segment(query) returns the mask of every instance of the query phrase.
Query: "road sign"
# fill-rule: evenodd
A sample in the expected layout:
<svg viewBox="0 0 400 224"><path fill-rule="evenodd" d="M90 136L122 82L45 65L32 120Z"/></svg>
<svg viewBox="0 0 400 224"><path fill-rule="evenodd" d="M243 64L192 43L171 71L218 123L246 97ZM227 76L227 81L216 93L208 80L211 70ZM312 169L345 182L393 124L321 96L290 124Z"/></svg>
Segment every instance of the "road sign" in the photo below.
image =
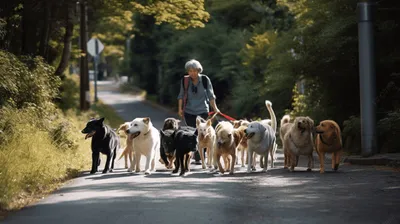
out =
<svg viewBox="0 0 400 224"><path fill-rule="evenodd" d="M87 52L94 57L99 55L103 50L104 48L104 46L99 39L95 38L92 38L88 41L87 46Z"/></svg>

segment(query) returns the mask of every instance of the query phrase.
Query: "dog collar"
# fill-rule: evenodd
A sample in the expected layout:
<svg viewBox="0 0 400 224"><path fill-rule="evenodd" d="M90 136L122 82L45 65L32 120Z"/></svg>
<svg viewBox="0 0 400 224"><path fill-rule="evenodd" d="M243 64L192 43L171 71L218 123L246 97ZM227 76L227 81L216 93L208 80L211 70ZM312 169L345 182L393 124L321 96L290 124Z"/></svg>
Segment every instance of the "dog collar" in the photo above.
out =
<svg viewBox="0 0 400 224"><path fill-rule="evenodd" d="M332 146L333 144L334 143L330 144L326 143L323 139L321 133L319 136L322 143L328 146Z"/></svg>
<svg viewBox="0 0 400 224"><path fill-rule="evenodd" d="M148 131L148 132L144 134L144 136L148 134L151 130Z"/></svg>

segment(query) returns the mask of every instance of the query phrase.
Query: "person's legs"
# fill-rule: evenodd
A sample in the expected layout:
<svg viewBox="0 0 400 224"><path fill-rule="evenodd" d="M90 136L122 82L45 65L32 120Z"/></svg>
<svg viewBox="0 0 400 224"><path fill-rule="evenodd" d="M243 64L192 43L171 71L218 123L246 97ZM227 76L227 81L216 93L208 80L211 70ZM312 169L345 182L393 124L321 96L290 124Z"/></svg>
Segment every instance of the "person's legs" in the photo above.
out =
<svg viewBox="0 0 400 224"><path fill-rule="evenodd" d="M196 128L196 120L197 116L199 116L206 120L208 116L208 113L204 113L197 115L193 115L185 113L184 115L185 117L185 121L187 125L192 127ZM197 164L198 165L202 163L200 161L201 159L198 149L194 154L195 164ZM205 157L205 151L207 150L204 150L204 159Z"/></svg>

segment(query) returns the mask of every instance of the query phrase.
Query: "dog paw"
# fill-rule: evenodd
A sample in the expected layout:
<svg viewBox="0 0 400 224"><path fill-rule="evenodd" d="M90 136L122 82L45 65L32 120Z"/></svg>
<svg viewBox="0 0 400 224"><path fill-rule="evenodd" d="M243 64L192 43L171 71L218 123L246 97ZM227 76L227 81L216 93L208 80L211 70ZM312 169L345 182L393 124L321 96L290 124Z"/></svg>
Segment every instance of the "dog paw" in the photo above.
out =
<svg viewBox="0 0 400 224"><path fill-rule="evenodd" d="M130 167L127 171L128 172L132 172L133 171Z"/></svg>
<svg viewBox="0 0 400 224"><path fill-rule="evenodd" d="M307 172L311 172L312 170L313 169L309 168L308 167Z"/></svg>
<svg viewBox="0 0 400 224"><path fill-rule="evenodd" d="M95 171L90 171L90 174L95 174L97 172Z"/></svg>
<svg viewBox="0 0 400 224"><path fill-rule="evenodd" d="M150 175L152 173L148 170L144 172L146 176L147 175Z"/></svg>
<svg viewBox="0 0 400 224"><path fill-rule="evenodd" d="M265 169L261 170L262 173L266 173L267 171L267 169Z"/></svg>
<svg viewBox="0 0 400 224"><path fill-rule="evenodd" d="M172 173L178 173L178 170L173 170Z"/></svg>
<svg viewBox="0 0 400 224"><path fill-rule="evenodd" d="M107 173L107 170L103 170L102 172L103 174Z"/></svg>
<svg viewBox="0 0 400 224"><path fill-rule="evenodd" d="M230 173L229 171L229 175L233 175L235 173L231 171Z"/></svg>
<svg viewBox="0 0 400 224"><path fill-rule="evenodd" d="M109 172L113 172L113 169L110 169Z"/></svg>
<svg viewBox="0 0 400 224"><path fill-rule="evenodd" d="M245 167L245 165L241 165L241 167Z"/></svg>
<svg viewBox="0 0 400 224"><path fill-rule="evenodd" d="M325 173L324 170L320 170L320 172L321 174Z"/></svg>
<svg viewBox="0 0 400 224"><path fill-rule="evenodd" d="M178 175L181 176L185 176L185 172L182 172Z"/></svg>
<svg viewBox="0 0 400 224"><path fill-rule="evenodd" d="M250 173L252 172L252 170L248 170L245 172Z"/></svg>
<svg viewBox="0 0 400 224"><path fill-rule="evenodd" d="M141 171L137 169L137 170L134 171L137 173L139 173Z"/></svg>
<svg viewBox="0 0 400 224"><path fill-rule="evenodd" d="M256 171L256 168L254 167L251 168L252 171Z"/></svg>
<svg viewBox="0 0 400 224"><path fill-rule="evenodd" d="M335 166L333 170L336 171L338 170L339 166L339 164L335 164Z"/></svg>
<svg viewBox="0 0 400 224"><path fill-rule="evenodd" d="M284 166L283 169L288 169L288 167L286 166Z"/></svg>

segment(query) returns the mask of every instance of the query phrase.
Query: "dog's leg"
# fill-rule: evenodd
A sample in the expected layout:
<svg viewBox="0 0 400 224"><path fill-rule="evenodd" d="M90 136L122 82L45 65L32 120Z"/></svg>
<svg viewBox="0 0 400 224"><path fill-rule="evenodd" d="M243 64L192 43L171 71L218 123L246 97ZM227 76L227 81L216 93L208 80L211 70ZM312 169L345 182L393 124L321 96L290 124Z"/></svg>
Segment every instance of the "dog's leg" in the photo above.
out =
<svg viewBox="0 0 400 224"><path fill-rule="evenodd" d="M130 149L128 152L129 162L130 160L130 165L132 165L132 163L133 157L132 159L133 155L133 153Z"/></svg>
<svg viewBox="0 0 400 224"><path fill-rule="evenodd" d="M245 167L245 162L244 157L246 149L242 148L241 153L241 167Z"/></svg>
<svg viewBox="0 0 400 224"><path fill-rule="evenodd" d="M115 147L114 151L113 156L111 163L111 167L110 172L113 172L115 159L116 159L116 153L117 151Z"/></svg>
<svg viewBox="0 0 400 224"><path fill-rule="evenodd" d="M145 170L145 174L148 175L151 173L150 170L150 164L153 157L152 154L154 153L151 153L151 155L146 156Z"/></svg>
<svg viewBox="0 0 400 224"><path fill-rule="evenodd" d="M113 153L111 153L107 155L106 159L106 163L104 168L102 172L103 174L108 172L106 171L109 171L110 161L111 161L111 157L113 157Z"/></svg>
<svg viewBox="0 0 400 224"><path fill-rule="evenodd" d="M234 150L231 154L232 159L231 160L231 165L229 174L233 175L234 173L234 168L236 159L237 159L235 154L236 150Z"/></svg>
<svg viewBox="0 0 400 224"><path fill-rule="evenodd" d="M324 173L325 172L324 168L324 164L325 154L322 152L318 152L318 154L320 165L320 173Z"/></svg>
<svg viewBox="0 0 400 224"><path fill-rule="evenodd" d="M298 159L298 156L294 155L296 154L290 153L290 169L288 169L292 172L293 172L295 167L296 167L296 156Z"/></svg>
<svg viewBox="0 0 400 224"><path fill-rule="evenodd" d="M190 172L190 160L191 156L189 155L192 153L189 152L185 159L185 170L188 172Z"/></svg>
<svg viewBox="0 0 400 224"><path fill-rule="evenodd" d="M219 170L221 173L222 174L224 174L224 170L225 171L222 167L222 165L220 161L221 156L222 155L218 153L216 156L216 158Z"/></svg>
<svg viewBox="0 0 400 224"><path fill-rule="evenodd" d="M135 171L136 173L140 172L140 164L141 156L140 152L136 152L135 155L135 160L136 164Z"/></svg>
<svg viewBox="0 0 400 224"><path fill-rule="evenodd" d="M260 167L263 168L265 167L263 166L268 164L264 164L264 159L263 161L264 158L261 154L259 162L260 163Z"/></svg>
<svg viewBox="0 0 400 224"><path fill-rule="evenodd" d="M252 150L248 149L247 155L248 161L247 173L250 173L253 167L252 168L253 160L252 162L253 158L253 154Z"/></svg>
<svg viewBox="0 0 400 224"><path fill-rule="evenodd" d="M180 158L180 153L176 153L175 158L175 169L171 172L173 173L177 173L179 171L180 165L180 160L179 162Z"/></svg>
<svg viewBox="0 0 400 224"><path fill-rule="evenodd" d="M257 155L258 157L257 153L253 152L252 169L254 172L256 169L256 165Z"/></svg>
<svg viewBox="0 0 400 224"><path fill-rule="evenodd" d="M204 152L205 154L204 149L204 148L202 144L200 148L199 146L200 150L200 153L199 151L201 160L202 168L202 169L206 169L205 163L204 159L205 160Z"/></svg>
<svg viewBox="0 0 400 224"><path fill-rule="evenodd" d="M213 159L212 153L213 155L213 149L211 144L209 144L206 151L207 155L207 166L208 168L212 168L212 159L213 161L212 157Z"/></svg>
<svg viewBox="0 0 400 224"><path fill-rule="evenodd" d="M275 152L274 151L276 144L274 144L274 148L273 146L272 150L270 150L271 162L271 168L274 168L275 156ZM267 166L268 162L268 161L266 160L265 162Z"/></svg>
<svg viewBox="0 0 400 224"><path fill-rule="evenodd" d="M128 155L124 155L125 169L129 168L128 167L128 160L127 162L128 159Z"/></svg>
<svg viewBox="0 0 400 224"><path fill-rule="evenodd" d="M311 152L311 155L308 155L308 161L309 159L308 163L308 167L307 171L312 171L313 165L314 167L313 156Z"/></svg>
<svg viewBox="0 0 400 224"><path fill-rule="evenodd" d="M270 149L266 151L265 155L260 155L260 156L265 158L263 158L264 162L264 166L262 172L267 172L268 168L268 162L270 151L274 150L272 149L274 148L270 148Z"/></svg>
<svg viewBox="0 0 400 224"><path fill-rule="evenodd" d="M91 174L92 174L96 173L98 168L97 169L99 162L99 156L100 158L99 152L92 152L92 167L90 173Z"/></svg>
<svg viewBox="0 0 400 224"><path fill-rule="evenodd" d="M333 169L335 170L333 171L337 171L339 167L339 162L340 164L341 157L343 150L343 149L340 150L335 153L335 165Z"/></svg>
<svg viewBox="0 0 400 224"><path fill-rule="evenodd" d="M182 153L179 157L179 163L181 167L181 169L180 167L181 171L179 175L180 176L184 175L186 170L185 163L184 164L185 157L184 159L185 155L185 154Z"/></svg>

